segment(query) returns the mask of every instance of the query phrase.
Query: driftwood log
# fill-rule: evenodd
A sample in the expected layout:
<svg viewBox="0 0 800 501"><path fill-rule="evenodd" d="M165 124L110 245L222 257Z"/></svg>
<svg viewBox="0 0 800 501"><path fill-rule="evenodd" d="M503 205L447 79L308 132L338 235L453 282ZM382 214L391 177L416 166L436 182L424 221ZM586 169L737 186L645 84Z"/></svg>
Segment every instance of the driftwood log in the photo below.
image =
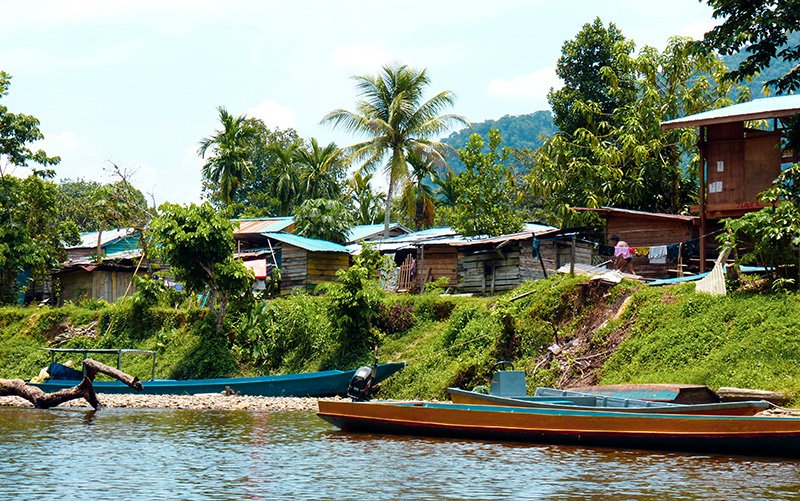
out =
<svg viewBox="0 0 800 501"><path fill-rule="evenodd" d="M31 402L36 408L43 409L50 408L71 400L83 398L96 410L101 407L93 386L93 382L97 374L101 373L113 377L137 391L142 391L142 385L139 379L124 372L91 359L85 359L83 363L85 368L85 374L83 379L78 385L52 393L48 393L33 385L27 384L23 379L0 379L0 396L18 396Z"/></svg>

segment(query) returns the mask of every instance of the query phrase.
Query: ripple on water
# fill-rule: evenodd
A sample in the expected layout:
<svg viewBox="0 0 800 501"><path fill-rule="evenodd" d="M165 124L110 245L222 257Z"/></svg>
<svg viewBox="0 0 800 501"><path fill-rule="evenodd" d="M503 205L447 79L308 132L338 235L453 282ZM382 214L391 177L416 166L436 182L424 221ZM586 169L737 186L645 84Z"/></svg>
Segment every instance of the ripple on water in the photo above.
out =
<svg viewBox="0 0 800 501"><path fill-rule="evenodd" d="M81 409L57 409L47 411L0 407L0 499L34 499L66 496L83 499L164 499L377 498L466 498L499 499L594 497L696 499L794 498L800 490L800 461L703 455L640 452L611 449L340 433L308 412L203 411L144 409L105 409L97 413Z"/></svg>

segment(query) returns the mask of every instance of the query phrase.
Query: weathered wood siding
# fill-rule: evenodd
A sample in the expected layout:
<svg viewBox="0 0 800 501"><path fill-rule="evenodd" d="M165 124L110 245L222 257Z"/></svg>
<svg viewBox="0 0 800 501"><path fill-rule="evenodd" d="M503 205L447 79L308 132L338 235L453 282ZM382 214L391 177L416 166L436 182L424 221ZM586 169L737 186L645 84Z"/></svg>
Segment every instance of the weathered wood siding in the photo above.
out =
<svg viewBox="0 0 800 501"><path fill-rule="evenodd" d="M123 296L130 285L129 295L136 291L135 285L131 283L134 273L125 271L117 271L97 270L90 272L81 270L65 274L60 276L63 300L75 301L85 298L103 299L111 303Z"/></svg>
<svg viewBox="0 0 800 501"><path fill-rule="evenodd" d="M664 245L687 241L697 237L699 233L698 228L688 221L684 222L664 219L634 217L623 215L609 215L606 219L606 242L612 235L616 235L633 247Z"/></svg>
<svg viewBox="0 0 800 501"><path fill-rule="evenodd" d="M452 286L458 282L458 264L459 258L457 250L453 247L445 246L440 247L428 247L418 254L417 271L419 278L421 272L421 277L424 282L433 281L443 277L447 278Z"/></svg>
<svg viewBox="0 0 800 501"><path fill-rule="evenodd" d="M281 292L285 293L298 289L312 290L318 283L337 281L336 272L340 269L347 269L349 265L349 254L333 252L309 252L304 249L282 242L279 260L282 280L281 285Z"/></svg>
<svg viewBox="0 0 800 501"><path fill-rule="evenodd" d="M308 272L306 286L312 288L320 283L327 282L332 282L337 280L336 272L341 269L347 269L349 266L349 255L343 253L317 252L315 253L308 253L307 262L307 268Z"/></svg>
<svg viewBox="0 0 800 501"><path fill-rule="evenodd" d="M541 240L539 250L542 257L541 263L538 257L533 258L532 239L509 242L500 249L489 249L477 247L465 247L459 254L458 277L458 292L487 294L511 290L526 280L536 280L544 278L542 262L549 275L554 274L559 267L570 262L572 252L570 243L556 240ZM592 244L579 241L576 245L575 258L577 263L592 264L592 258L596 253Z"/></svg>
<svg viewBox="0 0 800 501"><path fill-rule="evenodd" d="M306 288L308 271L308 252L304 249L291 245L283 243L281 247L280 261L281 271L281 292L288 292L295 288Z"/></svg>

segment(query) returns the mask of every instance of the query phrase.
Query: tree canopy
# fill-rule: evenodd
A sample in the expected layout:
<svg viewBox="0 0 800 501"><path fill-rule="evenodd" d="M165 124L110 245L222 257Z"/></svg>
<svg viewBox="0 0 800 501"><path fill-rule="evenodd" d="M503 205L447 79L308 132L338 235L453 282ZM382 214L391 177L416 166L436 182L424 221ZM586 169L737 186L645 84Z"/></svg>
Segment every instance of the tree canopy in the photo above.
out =
<svg viewBox="0 0 800 501"><path fill-rule="evenodd" d="M322 122L368 138L349 147L347 151L365 173L369 173L382 164L389 181L384 221L385 225L385 236L388 236L392 199L396 189L408 179L410 171L407 159L412 153L441 165L446 165L444 154L447 148L444 144L431 138L442 135L454 124L468 125L467 121L459 115L440 113L454 104L455 96L451 91L443 91L423 102L424 94L430 82L426 71L402 65L384 66L378 75L364 75L354 77L360 98L355 112L342 109L334 110L324 117Z"/></svg>
<svg viewBox="0 0 800 501"><path fill-rule="evenodd" d="M627 98L613 100L621 105L610 120L601 103L577 98L569 109L580 110L586 125L571 133L563 131L548 140L538 152L523 152L519 160L532 166L529 178L531 189L554 224L571 224L581 222L572 207L618 206L638 210L676 213L687 209L696 195L696 174L698 167L694 132L688 129L662 130L659 123L670 119L732 104L734 99L749 100L749 90L723 78L727 69L722 61L713 55L695 53L691 49L691 40L673 37L663 53L646 46L635 57L629 54L630 44L621 42L614 44L618 53L611 59L624 67L632 79L633 89L617 85L619 71L602 66L597 72L606 82L609 95L623 94Z"/></svg>
<svg viewBox="0 0 800 501"><path fill-rule="evenodd" d="M488 152L483 152L484 140L477 134L472 135L464 148L459 150L459 156L466 169L453 179L457 194L454 206L450 210L451 226L464 236L487 235L493 236L521 231L523 220L521 213L515 207L516 190L514 174L505 163L508 159L508 151L498 149L502 139L500 133L495 129L490 129L488 136Z"/></svg>
<svg viewBox="0 0 800 501"><path fill-rule="evenodd" d="M743 51L748 55L726 76L736 82L764 71L778 59L790 63L787 73L765 82L767 86L774 86L779 93L789 93L800 89L800 47L794 38L794 43L789 43L791 34L800 30L800 5L797 0L705 0L714 9L713 17L724 21L706 34L703 40L694 47L707 54L717 52L723 55L730 55Z"/></svg>

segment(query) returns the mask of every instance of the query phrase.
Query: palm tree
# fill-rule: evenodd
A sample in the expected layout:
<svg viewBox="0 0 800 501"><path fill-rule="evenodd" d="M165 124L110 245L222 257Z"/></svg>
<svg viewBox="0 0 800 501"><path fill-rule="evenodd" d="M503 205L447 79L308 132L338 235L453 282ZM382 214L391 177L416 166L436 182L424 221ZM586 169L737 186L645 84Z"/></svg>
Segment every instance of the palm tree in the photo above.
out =
<svg viewBox="0 0 800 501"><path fill-rule="evenodd" d="M338 109L331 112L321 121L336 127L340 126L353 133L365 135L370 138L347 148L353 159L361 164L360 169L370 172L382 162L389 181L386 198L384 236L388 238L392 196L396 187L410 175L406 157L413 152L429 157L438 165L446 165L443 153L448 147L442 143L429 138L444 134L452 124L470 125L462 116L450 114L438 115L442 110L453 105L455 97L451 91L443 91L423 103L423 92L430 82L425 70L419 70L402 65L384 66L377 76L364 75L354 77L361 99L357 104L357 112Z"/></svg>
<svg viewBox="0 0 800 501"><path fill-rule="evenodd" d="M438 179L436 166L430 159L419 156L415 151L407 159L408 164L412 166L412 171L403 190L401 198L401 206L409 217L414 221L414 226L417 231L430 227L434 223L436 198L433 188ZM448 172L452 172L448 167Z"/></svg>
<svg viewBox="0 0 800 501"><path fill-rule="evenodd" d="M371 181L373 174L362 175L362 173L357 172L348 180L347 193L350 203L354 208L356 215L356 224L374 224L379 215L380 209L384 205L385 195L382 193L375 193L371 187Z"/></svg>
<svg viewBox="0 0 800 501"><path fill-rule="evenodd" d="M300 189L299 170L296 160L299 143L291 143L286 147L282 147L277 144L271 146L271 150L275 156L275 160L270 173L272 181L271 188L272 194L279 200L279 211L281 216L287 216L295 203Z"/></svg>
<svg viewBox="0 0 800 501"><path fill-rule="evenodd" d="M344 172L344 167L342 163L343 152L332 142L323 148L319 146L316 138L311 138L310 148L296 148L295 153L295 160L301 167L300 175L301 191L306 200L323 198L328 199L336 199L341 195L340 179Z"/></svg>
<svg viewBox="0 0 800 501"><path fill-rule="evenodd" d="M220 198L223 203L230 204L236 191L242 183L242 180L252 172L252 154L259 137L259 131L263 128L263 124L260 120L248 118L243 115L236 117L232 115L223 107L218 107L221 129L211 136L201 140L198 154L204 159L209 148L213 152L202 167L203 177L209 181L218 185L220 189Z"/></svg>

